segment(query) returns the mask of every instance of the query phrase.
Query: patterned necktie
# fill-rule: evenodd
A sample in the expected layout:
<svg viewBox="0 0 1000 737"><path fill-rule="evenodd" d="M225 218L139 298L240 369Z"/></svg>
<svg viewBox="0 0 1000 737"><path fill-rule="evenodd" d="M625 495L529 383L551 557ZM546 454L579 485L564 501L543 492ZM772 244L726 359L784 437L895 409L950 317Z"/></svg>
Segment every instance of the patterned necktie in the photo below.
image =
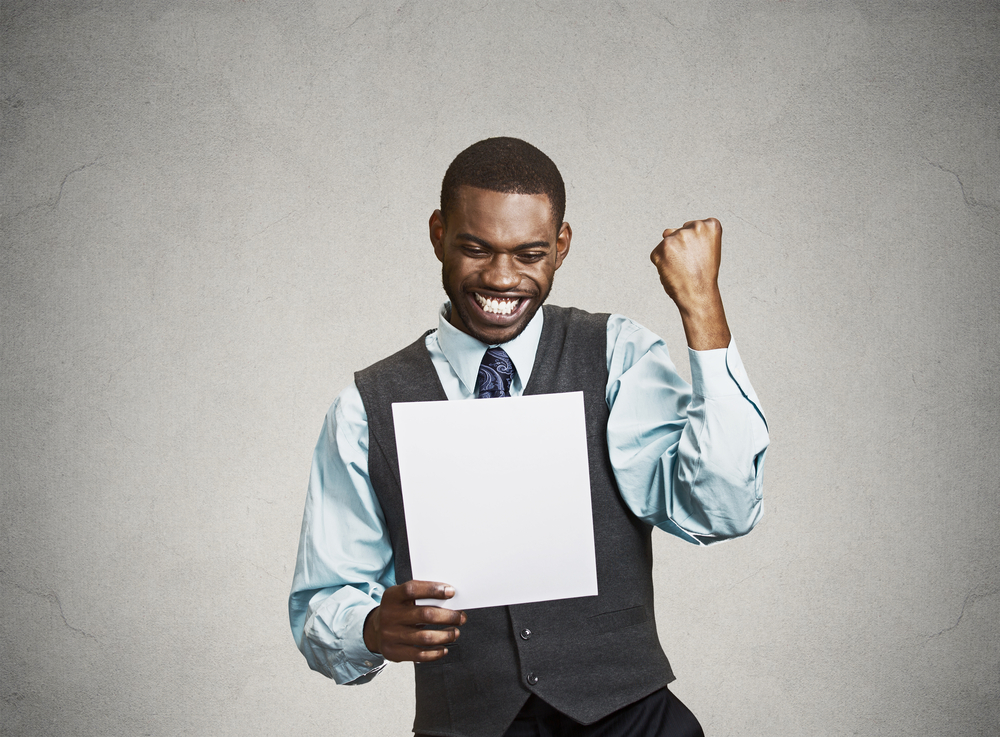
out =
<svg viewBox="0 0 1000 737"><path fill-rule="evenodd" d="M502 348L496 347L488 349L483 358L479 368L478 377L479 388L477 398L498 398L511 396L510 387L514 373L514 367L507 353Z"/></svg>

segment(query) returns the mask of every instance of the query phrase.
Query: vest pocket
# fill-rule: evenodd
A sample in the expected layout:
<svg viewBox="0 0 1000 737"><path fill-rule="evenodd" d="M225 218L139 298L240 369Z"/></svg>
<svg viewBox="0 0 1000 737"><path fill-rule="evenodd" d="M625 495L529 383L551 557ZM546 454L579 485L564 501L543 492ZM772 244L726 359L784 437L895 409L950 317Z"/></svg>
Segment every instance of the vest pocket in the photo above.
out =
<svg viewBox="0 0 1000 737"><path fill-rule="evenodd" d="M588 624L598 633L612 632L645 623L648 619L646 608L642 605L595 615L588 619Z"/></svg>

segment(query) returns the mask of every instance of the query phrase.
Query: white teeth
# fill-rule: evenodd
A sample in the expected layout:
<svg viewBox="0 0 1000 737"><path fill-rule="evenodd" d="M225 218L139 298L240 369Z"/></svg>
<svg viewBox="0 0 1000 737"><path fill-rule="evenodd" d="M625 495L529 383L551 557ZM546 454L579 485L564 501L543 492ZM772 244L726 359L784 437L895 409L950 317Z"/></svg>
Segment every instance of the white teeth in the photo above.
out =
<svg viewBox="0 0 1000 737"><path fill-rule="evenodd" d="M503 315L510 315L519 303L520 299L502 300L504 299L487 298L477 293L474 293L475 299L482 309L486 312Z"/></svg>

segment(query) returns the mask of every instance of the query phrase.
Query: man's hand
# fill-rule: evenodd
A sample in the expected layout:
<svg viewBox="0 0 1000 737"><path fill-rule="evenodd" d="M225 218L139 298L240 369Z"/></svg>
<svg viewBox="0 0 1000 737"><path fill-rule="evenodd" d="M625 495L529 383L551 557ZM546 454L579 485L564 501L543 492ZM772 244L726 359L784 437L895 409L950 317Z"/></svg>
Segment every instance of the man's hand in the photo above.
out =
<svg viewBox="0 0 1000 737"><path fill-rule="evenodd" d="M404 584L393 586L385 590L380 605L369 613L364 626L364 643L372 653L379 653L389 660L397 662L404 661L426 662L439 659L447 653L447 645L455 641L459 635L458 625L464 625L467 620L465 613L439 607L415 605L415 599L448 599L455 595L454 587L441 583L412 580ZM444 629L428 629L426 625L453 625Z"/></svg>
<svg viewBox="0 0 1000 737"><path fill-rule="evenodd" d="M730 335L718 286L718 277L721 259L722 226L716 218L710 218L705 220L687 221L681 228L664 230L663 238L649 256L657 269L662 285L679 309L689 346L696 351L729 347Z"/></svg>

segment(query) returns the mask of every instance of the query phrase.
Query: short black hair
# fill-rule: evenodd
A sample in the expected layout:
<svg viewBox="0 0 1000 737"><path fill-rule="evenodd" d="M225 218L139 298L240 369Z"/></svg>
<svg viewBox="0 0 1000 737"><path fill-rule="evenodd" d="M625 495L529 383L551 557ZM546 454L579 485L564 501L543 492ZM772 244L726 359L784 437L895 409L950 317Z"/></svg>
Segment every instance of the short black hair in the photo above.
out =
<svg viewBox="0 0 1000 737"><path fill-rule="evenodd" d="M565 186L559 170L551 159L539 149L520 139L509 137L496 137L482 140L473 144L458 154L447 169L442 183L441 196L441 207L442 219L454 207L459 186L469 186L506 194L543 194L548 195L557 229L561 226L565 212Z"/></svg>

